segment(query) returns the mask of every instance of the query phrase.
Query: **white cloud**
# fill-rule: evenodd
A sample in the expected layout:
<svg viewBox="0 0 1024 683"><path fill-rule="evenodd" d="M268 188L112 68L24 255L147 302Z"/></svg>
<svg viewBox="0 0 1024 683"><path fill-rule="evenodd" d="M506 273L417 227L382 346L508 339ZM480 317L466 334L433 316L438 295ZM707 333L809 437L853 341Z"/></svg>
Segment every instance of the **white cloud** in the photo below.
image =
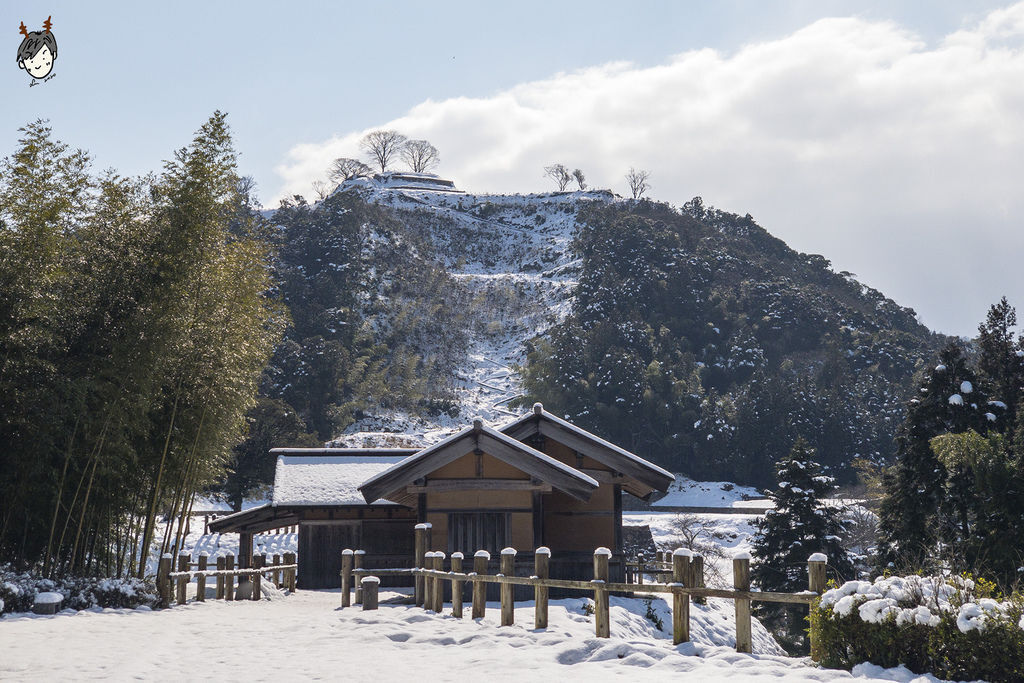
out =
<svg viewBox="0 0 1024 683"><path fill-rule="evenodd" d="M422 102L401 118L380 124L431 141L442 151L441 172L465 189L480 192L525 192L551 189L541 167L556 161L584 169L592 185L625 192L624 172L632 165L651 171L653 197L680 204L696 194L722 209L751 214L767 229L800 250L819 253L922 314L927 324L945 332L970 334L988 306L1004 293L1024 309L1024 232L1020 229L1024 208L1024 3L997 11L931 46L897 24L850 18L823 19L778 40L749 45L729 55L708 49L685 52L651 68L616 62L520 85L487 97ZM277 169L283 180L279 196L306 193L334 157L357 155L361 130L318 143L297 145Z"/></svg>

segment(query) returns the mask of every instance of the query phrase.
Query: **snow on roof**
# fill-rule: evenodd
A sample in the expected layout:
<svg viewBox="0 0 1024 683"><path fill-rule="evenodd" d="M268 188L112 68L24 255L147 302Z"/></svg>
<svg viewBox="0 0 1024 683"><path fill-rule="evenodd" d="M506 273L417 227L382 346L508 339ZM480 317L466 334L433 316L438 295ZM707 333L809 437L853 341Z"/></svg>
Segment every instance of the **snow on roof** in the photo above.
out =
<svg viewBox="0 0 1024 683"><path fill-rule="evenodd" d="M273 506L294 505L365 505L366 501L357 489L366 480L386 470L406 458L401 456L378 456L364 453L357 455L301 456L280 455L277 460L273 496ZM379 500L375 504L394 504L389 501Z"/></svg>

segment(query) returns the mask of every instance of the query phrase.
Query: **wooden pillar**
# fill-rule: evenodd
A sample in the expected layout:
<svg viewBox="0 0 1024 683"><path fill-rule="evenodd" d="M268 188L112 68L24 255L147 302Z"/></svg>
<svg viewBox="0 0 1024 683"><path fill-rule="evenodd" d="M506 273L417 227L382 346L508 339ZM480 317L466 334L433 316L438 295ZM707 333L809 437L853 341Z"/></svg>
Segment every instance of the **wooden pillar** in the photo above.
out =
<svg viewBox="0 0 1024 683"><path fill-rule="evenodd" d="M691 583L692 587L701 588L705 587L704 576L704 559L702 555L694 553L690 563L690 571L692 578ZM706 598L701 596L693 597L693 602L699 604L706 604Z"/></svg>
<svg viewBox="0 0 1024 683"><path fill-rule="evenodd" d="M235 577L231 574L227 574L224 576L225 600L230 601L234 600L234 583ZM235 558L233 554L229 554L224 558L225 562L225 570L230 572L234 570L235 566Z"/></svg>
<svg viewBox="0 0 1024 683"><path fill-rule="evenodd" d="M645 566L646 558L644 554L640 554L637 561L638 565L636 572L636 583L643 586L644 578L643 574Z"/></svg>
<svg viewBox="0 0 1024 683"><path fill-rule="evenodd" d="M689 594L678 590L673 592L673 643L677 644L689 641ZM673 570L672 579L673 583L679 586L692 587L687 585L689 578L692 553L689 549L679 548L674 551L672 556L673 562Z"/></svg>
<svg viewBox="0 0 1024 683"><path fill-rule="evenodd" d="M546 629L548 625L548 609L549 587L537 583L535 587L535 629ZM546 547L540 547L535 550L535 576L541 580L549 579L549 569L551 550Z"/></svg>
<svg viewBox="0 0 1024 683"><path fill-rule="evenodd" d="M500 586L501 610L501 626L511 626L514 622L514 585L503 583ZM505 576L514 576L514 566L516 551L514 548L508 547L501 550L500 567L500 573Z"/></svg>
<svg viewBox="0 0 1024 683"><path fill-rule="evenodd" d="M216 577L216 599L221 600L225 598L225 589L224 591L225 582L224 575L220 573ZM219 573L225 570L225 556L219 556L216 561L216 567Z"/></svg>
<svg viewBox="0 0 1024 683"><path fill-rule="evenodd" d="M452 608L452 615L457 618L462 618L463 614L463 597L462 593L463 587L463 581L454 575L462 572L462 562L465 556L460 552L454 552L451 556L450 564L453 575L451 582Z"/></svg>
<svg viewBox="0 0 1024 683"><path fill-rule="evenodd" d="M433 595L434 582L432 576L427 575L423 577L422 607L426 610L431 610L434 604ZM422 561L423 569L429 570L433 569L433 565L434 551L429 551L425 553Z"/></svg>
<svg viewBox="0 0 1024 683"><path fill-rule="evenodd" d="M609 582L609 560L612 554L610 548L600 547L594 550L593 564L594 568L594 577L593 582L595 586L594 596L595 608L595 633L598 638L608 638L610 634L609 591L603 586Z"/></svg>
<svg viewBox="0 0 1024 683"><path fill-rule="evenodd" d="M256 601L260 600L262 596L261 591L261 573L257 572L251 575L251 588L252 586L251 600ZM263 569L265 562L265 554L255 554L253 558L253 569Z"/></svg>
<svg viewBox="0 0 1024 683"><path fill-rule="evenodd" d="M826 591L827 577L826 573L827 565L827 556L823 553L813 553L808 560L809 582L809 590L819 595ZM820 661L821 656L818 631L812 626L809 631L810 649L810 656L813 661ZM816 600L810 604L809 609L814 610L820 601Z"/></svg>
<svg viewBox="0 0 1024 683"><path fill-rule="evenodd" d="M184 605L187 599L187 587L189 580L189 576L183 576L177 578L177 604ZM191 558L190 553L184 551L178 554L178 572L189 572Z"/></svg>
<svg viewBox="0 0 1024 683"><path fill-rule="evenodd" d="M360 584L363 594L362 610L366 611L378 609L378 595L380 578L373 576L365 576L361 578Z"/></svg>
<svg viewBox="0 0 1024 683"><path fill-rule="evenodd" d="M621 556L623 549L623 530L622 517L623 513L622 488L621 484L614 484L613 489L614 538L614 553Z"/></svg>
<svg viewBox="0 0 1024 683"><path fill-rule="evenodd" d="M736 619L736 652L750 653L752 647L751 600L743 598L734 599ZM750 592L750 552L740 552L735 555L733 560L734 588L739 591Z"/></svg>
<svg viewBox="0 0 1024 683"><path fill-rule="evenodd" d="M341 607L343 608L351 606L351 590L353 562L353 551L350 549L343 549L341 556Z"/></svg>
<svg viewBox="0 0 1024 683"><path fill-rule="evenodd" d="M475 581L473 584L472 595L473 602L472 607L472 618L476 619L485 617L486 603L486 583L482 581ZM490 559L490 554L485 550L478 550L474 555L474 574L481 576L487 575L488 563Z"/></svg>
<svg viewBox="0 0 1024 683"><path fill-rule="evenodd" d="M297 570L294 566L293 568L286 570L286 587L290 592L294 593L296 589L296 582ZM284 563L288 565L296 565L296 553L290 552L284 554Z"/></svg>
<svg viewBox="0 0 1024 683"><path fill-rule="evenodd" d="M425 555L429 548L431 532L431 524L425 522L416 525L414 529L415 537L415 568L420 569L424 568ZM416 606L424 606L425 598L424 594L425 588L424 576L416 576L414 580L414 601Z"/></svg>
<svg viewBox="0 0 1024 683"><path fill-rule="evenodd" d="M282 585L282 577L280 569L276 569L273 574L273 578L272 579L274 587L279 589ZM281 555L276 553L273 556L273 566L281 566Z"/></svg>
<svg viewBox="0 0 1024 683"><path fill-rule="evenodd" d="M239 534L239 554L237 559L239 568L252 568L253 544L253 534L243 532Z"/></svg>
<svg viewBox="0 0 1024 683"><path fill-rule="evenodd" d="M157 587L160 599L160 603L162 607L170 607L172 598L172 586L169 574L171 573L172 561L172 554L166 553L161 556L158 567L157 578Z"/></svg>
<svg viewBox="0 0 1024 683"><path fill-rule="evenodd" d="M364 568L365 560L365 550L355 550L353 558L353 567L356 569L360 569ZM355 590L354 604L358 605L362 603L363 600L362 585L361 581L356 581Z"/></svg>
<svg viewBox="0 0 1024 683"><path fill-rule="evenodd" d="M438 614L443 613L443 602L444 580L438 575L434 577L433 593L433 611ZM446 557L446 553L439 551L435 551L432 567L436 572L443 572L443 564Z"/></svg>
<svg viewBox="0 0 1024 683"><path fill-rule="evenodd" d="M197 581L196 600L200 602L205 601L206 583L206 576L202 572L206 571L208 567L208 552L204 551L200 553L198 560L198 571L200 572L197 576Z"/></svg>

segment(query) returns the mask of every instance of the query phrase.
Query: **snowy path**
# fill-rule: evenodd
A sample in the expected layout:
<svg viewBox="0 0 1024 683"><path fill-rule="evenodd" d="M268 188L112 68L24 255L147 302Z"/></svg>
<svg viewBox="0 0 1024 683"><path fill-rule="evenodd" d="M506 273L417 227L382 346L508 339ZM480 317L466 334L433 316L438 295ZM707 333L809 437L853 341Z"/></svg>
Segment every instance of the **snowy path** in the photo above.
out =
<svg viewBox="0 0 1024 683"><path fill-rule="evenodd" d="M223 681L338 679L356 677L366 680L403 681L422 679L453 681L473 676L497 681L548 680L567 676L582 680L664 681L674 674L687 673L696 681L823 681L860 680L935 681L898 670L864 669L864 676L813 668L808 661L769 655L741 655L727 647L690 644L673 647L667 635L654 632L650 621L612 601L612 639L594 639L592 618L581 613L582 600L552 601L550 627L545 631L532 631L532 606L524 602L516 611L516 627L498 628L496 603L482 623L467 618L458 620L406 606L383 605L377 613L338 608L338 592L301 591L293 596L259 603L214 601L178 607L163 612L112 610L42 617L8 617L0 621L0 680L63 680L102 679L191 680L206 678ZM694 639L721 636L724 632L723 618L710 613Z"/></svg>

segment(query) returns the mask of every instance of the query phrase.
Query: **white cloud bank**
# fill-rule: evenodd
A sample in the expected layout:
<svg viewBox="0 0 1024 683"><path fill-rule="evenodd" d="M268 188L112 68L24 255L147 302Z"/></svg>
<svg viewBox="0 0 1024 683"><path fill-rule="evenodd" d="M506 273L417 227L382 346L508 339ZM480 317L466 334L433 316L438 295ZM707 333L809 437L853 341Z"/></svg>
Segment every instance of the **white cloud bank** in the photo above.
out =
<svg viewBox="0 0 1024 683"><path fill-rule="evenodd" d="M679 204L698 194L719 208L753 215L764 227L802 251L820 253L921 314L926 324L945 333L972 334L988 306L1004 294L1024 310L1024 68L1024 5L999 10L932 46L897 24L850 18L823 19L778 40L749 45L729 55L709 49L685 52L653 68L613 63L523 84L487 97L423 102L398 119L380 124L433 142L442 152L441 173L474 192L526 192L552 189L541 168L553 161L584 169L591 184L625 193L624 173L631 165L651 171L652 197ZM334 157L357 155L361 130L325 141L295 146L277 169L283 180L279 195L306 194Z"/></svg>

